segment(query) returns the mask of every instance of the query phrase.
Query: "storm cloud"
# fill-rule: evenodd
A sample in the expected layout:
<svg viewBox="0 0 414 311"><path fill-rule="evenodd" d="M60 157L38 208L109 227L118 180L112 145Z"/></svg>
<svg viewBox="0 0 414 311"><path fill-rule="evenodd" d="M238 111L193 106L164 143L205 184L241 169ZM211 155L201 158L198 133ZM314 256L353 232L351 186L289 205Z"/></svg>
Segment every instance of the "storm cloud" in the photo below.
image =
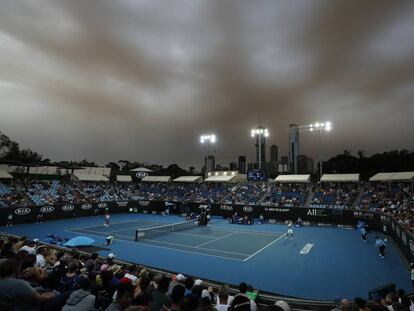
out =
<svg viewBox="0 0 414 311"><path fill-rule="evenodd" d="M217 162L226 165L242 154L253 160L254 148L249 132L260 121L270 130L269 144L278 144L282 155L287 153L289 123L307 124L317 121L331 120L334 129L322 137L325 158L348 149L354 151L363 150L368 154L394 149L413 149L414 135L414 3L410 1L260 1L187 1L121 0L113 1L51 0L25 1L1 0L0 16L0 130L13 139L53 160L78 160L86 158L103 164L114 160L125 159L164 164L177 163L185 167L202 164L203 149L198 142L199 134L211 132L217 133ZM304 131L301 135L301 152L310 156L317 155L316 136Z"/></svg>

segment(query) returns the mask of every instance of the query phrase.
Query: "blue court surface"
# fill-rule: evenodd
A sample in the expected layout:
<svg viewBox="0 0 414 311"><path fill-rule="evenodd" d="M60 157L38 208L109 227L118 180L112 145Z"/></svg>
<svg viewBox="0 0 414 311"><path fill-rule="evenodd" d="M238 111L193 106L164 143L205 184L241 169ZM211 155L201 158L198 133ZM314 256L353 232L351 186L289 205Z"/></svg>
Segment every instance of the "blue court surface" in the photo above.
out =
<svg viewBox="0 0 414 311"><path fill-rule="evenodd" d="M11 228L1 227L0 231L42 239L50 232L68 238L80 235L89 236L96 240L96 245L102 245L107 235L112 232L116 237L110 251L101 251L101 256L113 251L119 259L217 281L234 284L244 281L263 291L303 298L332 300L336 297L353 298L357 296L367 297L369 290L391 282L408 292L412 291L409 274L393 244L389 240L385 259L379 258L378 251L374 246L374 233L369 234L367 243L361 242L359 231L325 227L310 227L294 228L294 239L285 239L286 225L266 224L248 226L228 223L223 219L214 218L208 227L194 227L179 231L145 236L135 243L135 230L139 229L183 221L182 217L140 214L120 214L112 216L109 228L103 226L103 216L52 221L40 224L31 224L17 225Z"/></svg>

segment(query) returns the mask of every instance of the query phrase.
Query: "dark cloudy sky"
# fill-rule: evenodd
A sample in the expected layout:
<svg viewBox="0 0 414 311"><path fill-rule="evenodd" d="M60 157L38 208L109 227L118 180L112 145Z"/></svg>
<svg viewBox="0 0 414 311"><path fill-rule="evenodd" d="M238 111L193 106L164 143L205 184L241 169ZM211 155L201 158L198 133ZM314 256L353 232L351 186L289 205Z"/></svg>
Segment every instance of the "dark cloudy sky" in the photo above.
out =
<svg viewBox="0 0 414 311"><path fill-rule="evenodd" d="M218 162L225 164L244 153L251 161L255 152L249 131L261 120L270 131L269 144L278 144L282 155L287 153L289 123L307 124L319 120L331 120L334 130L322 138L325 158L350 148L354 153L362 148L368 154L393 149L414 148L414 1L318 1L306 0L272 1L154 0L68 1L46 0L30 1L0 0L0 130L13 139L53 160L79 160L85 158L103 164L112 160L125 159L164 164L177 163L183 166L200 165L204 152L197 139L201 133L213 131L218 135L217 154ZM303 132L301 136L301 152L312 156L317 154L317 136Z"/></svg>

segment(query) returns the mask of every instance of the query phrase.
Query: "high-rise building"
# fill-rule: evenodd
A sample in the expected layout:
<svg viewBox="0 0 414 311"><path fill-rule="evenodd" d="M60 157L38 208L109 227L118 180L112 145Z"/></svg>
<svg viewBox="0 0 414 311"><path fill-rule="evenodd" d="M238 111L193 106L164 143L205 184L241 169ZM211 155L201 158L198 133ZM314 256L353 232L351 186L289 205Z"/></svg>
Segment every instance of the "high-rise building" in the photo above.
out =
<svg viewBox="0 0 414 311"><path fill-rule="evenodd" d="M235 162L230 162L229 165L229 170L231 171L235 171L239 168L237 168L237 163Z"/></svg>
<svg viewBox="0 0 414 311"><path fill-rule="evenodd" d="M278 146L276 145L272 145L270 148L270 162L278 162Z"/></svg>
<svg viewBox="0 0 414 311"><path fill-rule="evenodd" d="M246 174L246 157L244 156L239 156L238 159L238 170L240 174Z"/></svg>
<svg viewBox="0 0 414 311"><path fill-rule="evenodd" d="M297 158L299 154L300 150L299 141L299 126L296 124L290 124L289 127L289 169L292 174L298 174L298 162Z"/></svg>
<svg viewBox="0 0 414 311"><path fill-rule="evenodd" d="M298 155L297 159L298 163L298 174L313 174L314 170L314 159L307 157L309 156L303 155Z"/></svg>
<svg viewBox="0 0 414 311"><path fill-rule="evenodd" d="M213 155L209 155L205 157L205 176L207 176L208 172L214 171L215 169L215 157Z"/></svg>

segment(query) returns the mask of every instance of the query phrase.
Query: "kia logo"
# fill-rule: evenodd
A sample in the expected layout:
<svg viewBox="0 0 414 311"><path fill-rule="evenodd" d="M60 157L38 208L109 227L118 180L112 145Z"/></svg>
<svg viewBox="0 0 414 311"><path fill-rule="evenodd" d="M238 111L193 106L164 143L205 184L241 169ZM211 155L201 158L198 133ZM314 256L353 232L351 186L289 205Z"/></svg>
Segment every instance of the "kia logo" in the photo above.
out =
<svg viewBox="0 0 414 311"><path fill-rule="evenodd" d="M15 210L15 214L18 215L26 215L30 213L31 211L31 209L29 208L19 208Z"/></svg>
<svg viewBox="0 0 414 311"><path fill-rule="evenodd" d="M50 213L54 211L54 207L52 206L45 206L43 207L39 210L43 213Z"/></svg>
<svg viewBox="0 0 414 311"><path fill-rule="evenodd" d="M86 210L88 210L92 208L92 205L90 204L82 204L81 207L81 209Z"/></svg>
<svg viewBox="0 0 414 311"><path fill-rule="evenodd" d="M143 172L137 172L136 175L137 178L141 179L149 175L147 174L149 173Z"/></svg>
<svg viewBox="0 0 414 311"><path fill-rule="evenodd" d="M102 202L98 204L98 208L106 208L107 207L107 203L103 202Z"/></svg>
<svg viewBox="0 0 414 311"><path fill-rule="evenodd" d="M69 211L74 210L74 206L72 205L66 205L62 207L62 211L66 211L65 212Z"/></svg>
<svg viewBox="0 0 414 311"><path fill-rule="evenodd" d="M243 209L244 212L248 212L248 213L253 211L253 207L249 206L244 206Z"/></svg>

